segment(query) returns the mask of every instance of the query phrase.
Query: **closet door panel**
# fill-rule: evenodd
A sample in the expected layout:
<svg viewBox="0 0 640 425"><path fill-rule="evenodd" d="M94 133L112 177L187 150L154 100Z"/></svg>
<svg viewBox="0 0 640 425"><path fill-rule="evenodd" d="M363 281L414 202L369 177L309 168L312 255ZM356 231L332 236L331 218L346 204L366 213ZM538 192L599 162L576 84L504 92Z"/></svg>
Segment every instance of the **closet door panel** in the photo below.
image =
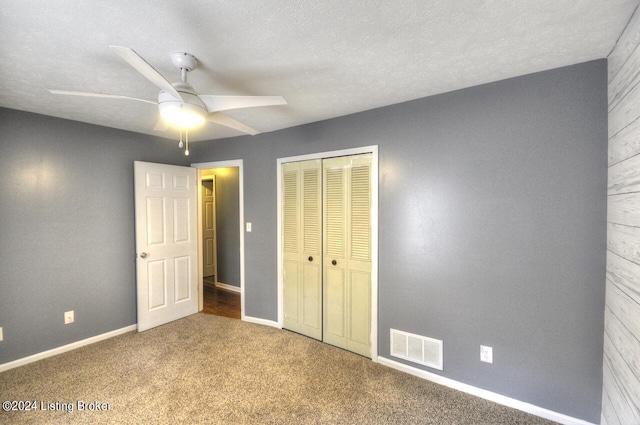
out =
<svg viewBox="0 0 640 425"><path fill-rule="evenodd" d="M322 232L322 175L321 160L311 160L300 163L301 177L302 214L300 227L302 231L301 252L300 262L303 268L300 296L301 314L301 333L317 339L322 339Z"/></svg>
<svg viewBox="0 0 640 425"><path fill-rule="evenodd" d="M304 264L302 296L302 323L305 327L309 328L308 332L313 334L317 339L321 339L322 335L322 292L321 269L319 264Z"/></svg>
<svg viewBox="0 0 640 425"><path fill-rule="evenodd" d="M318 339L322 339L321 258L321 163L319 160L282 164L282 204L283 275L283 298L284 328Z"/></svg>
<svg viewBox="0 0 640 425"><path fill-rule="evenodd" d="M324 261L323 277L324 281L323 290L324 326L323 341L342 348L346 348L347 336L346 309L347 305L346 298L346 248L347 244L346 207L346 187L347 166L350 160L346 157L323 159L323 211Z"/></svg>
<svg viewBox="0 0 640 425"><path fill-rule="evenodd" d="M347 307L346 311L347 319L347 349L366 356L370 356L371 350L371 217L371 155L360 155L349 158L349 162L347 183L348 187L347 210L348 250L348 260Z"/></svg>
<svg viewBox="0 0 640 425"><path fill-rule="evenodd" d="M282 165L282 204L283 276L283 311L284 315L283 326L287 329L300 333L300 306L299 302L300 294L299 288L300 284L300 222L301 218L300 209L300 163L292 163Z"/></svg>
<svg viewBox="0 0 640 425"><path fill-rule="evenodd" d="M371 289L371 277L370 273L355 271L351 271L349 276L348 295L347 299L348 303L347 311L348 313L348 334L347 349L363 355L370 355L371 309L370 310Z"/></svg>
<svg viewBox="0 0 640 425"><path fill-rule="evenodd" d="M328 269L325 275L325 295L324 299L325 321L323 340L328 343L342 347L346 347L346 322L345 318L346 296L346 290L344 270L340 268Z"/></svg>
<svg viewBox="0 0 640 425"><path fill-rule="evenodd" d="M299 314L299 306L298 302L299 296L298 285L299 279L298 272L299 266L298 261L291 261L285 260L283 266L284 316L284 327L294 331L298 331L300 319Z"/></svg>

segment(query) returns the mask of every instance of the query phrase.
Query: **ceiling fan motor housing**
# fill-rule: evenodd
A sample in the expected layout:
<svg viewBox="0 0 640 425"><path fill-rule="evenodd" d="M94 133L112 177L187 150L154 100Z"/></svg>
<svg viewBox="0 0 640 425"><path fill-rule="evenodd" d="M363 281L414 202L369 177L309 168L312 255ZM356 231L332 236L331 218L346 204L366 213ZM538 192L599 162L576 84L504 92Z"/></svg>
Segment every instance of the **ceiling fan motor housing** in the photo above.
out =
<svg viewBox="0 0 640 425"><path fill-rule="evenodd" d="M198 60L192 55L188 53L182 52L176 52L171 55L172 64L179 69L184 69L187 71L191 71L197 67Z"/></svg>
<svg viewBox="0 0 640 425"><path fill-rule="evenodd" d="M192 128L201 125L205 122L208 112L206 107L189 84L182 82L178 82L172 84L181 96L184 101L178 99L171 94L163 90L158 94L158 105L161 116L172 125L182 128Z"/></svg>

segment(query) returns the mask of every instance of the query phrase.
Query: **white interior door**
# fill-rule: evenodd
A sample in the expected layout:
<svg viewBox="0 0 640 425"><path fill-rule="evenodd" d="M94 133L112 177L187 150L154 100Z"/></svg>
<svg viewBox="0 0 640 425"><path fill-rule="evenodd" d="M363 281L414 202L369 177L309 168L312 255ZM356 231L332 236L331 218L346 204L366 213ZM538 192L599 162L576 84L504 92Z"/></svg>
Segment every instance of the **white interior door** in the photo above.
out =
<svg viewBox="0 0 640 425"><path fill-rule="evenodd" d="M137 266L137 311L138 331L143 331L198 312L197 232L197 219L196 169L192 168L135 161L134 167L135 211Z"/></svg>
<svg viewBox="0 0 640 425"><path fill-rule="evenodd" d="M202 220L203 242L203 277L214 276L217 282L217 252L216 229L216 215L215 192L215 175L202 180L202 212L203 216Z"/></svg>

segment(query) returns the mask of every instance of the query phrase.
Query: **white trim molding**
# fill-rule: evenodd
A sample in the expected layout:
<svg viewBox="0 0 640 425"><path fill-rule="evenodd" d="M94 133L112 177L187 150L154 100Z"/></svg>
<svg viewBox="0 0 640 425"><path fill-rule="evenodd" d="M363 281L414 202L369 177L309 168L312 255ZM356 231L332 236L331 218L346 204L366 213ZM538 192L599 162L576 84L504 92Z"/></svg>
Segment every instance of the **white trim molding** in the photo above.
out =
<svg viewBox="0 0 640 425"><path fill-rule="evenodd" d="M241 288L237 286L220 282L216 282L215 285L217 287L226 290L234 292L239 293L241 292Z"/></svg>
<svg viewBox="0 0 640 425"><path fill-rule="evenodd" d="M383 365L453 389L457 390L506 406L522 411L566 425L596 425L589 422L553 411L496 393L466 384L420 369L379 356L377 361Z"/></svg>
<svg viewBox="0 0 640 425"><path fill-rule="evenodd" d="M243 314L242 320L246 322L251 323L282 329L282 327L278 322L265 319L258 318L249 316L244 316Z"/></svg>
<svg viewBox="0 0 640 425"><path fill-rule="evenodd" d="M137 330L137 325L136 324L95 336L42 352L38 353L0 365L0 372L2 372L47 358L60 354L88 345L101 341L129 332Z"/></svg>

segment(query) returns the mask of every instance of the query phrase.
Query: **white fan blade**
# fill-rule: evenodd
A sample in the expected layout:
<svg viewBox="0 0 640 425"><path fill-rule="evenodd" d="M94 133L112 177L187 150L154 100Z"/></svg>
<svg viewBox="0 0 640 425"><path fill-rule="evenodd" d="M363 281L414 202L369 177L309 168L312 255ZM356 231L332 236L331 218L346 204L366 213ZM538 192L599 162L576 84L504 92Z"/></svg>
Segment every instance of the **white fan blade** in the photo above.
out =
<svg viewBox="0 0 640 425"><path fill-rule="evenodd" d="M155 131L165 131L169 128L169 124L163 119L159 119L153 129Z"/></svg>
<svg viewBox="0 0 640 425"><path fill-rule="evenodd" d="M184 100L175 88L164 77L133 50L127 47L115 46L112 45L111 48L120 56L133 67L156 86L178 98L176 99Z"/></svg>
<svg viewBox="0 0 640 425"><path fill-rule="evenodd" d="M234 109L254 107L265 106L282 105L287 104L286 100L281 96L230 96L208 95L198 95L207 108L208 112L214 112Z"/></svg>
<svg viewBox="0 0 640 425"><path fill-rule="evenodd" d="M207 120L210 122L222 125L248 134L253 135L259 134L259 132L252 128L247 126L224 114L219 112L215 112L207 114Z"/></svg>
<svg viewBox="0 0 640 425"><path fill-rule="evenodd" d="M110 94L98 93L93 92L71 91L65 90L47 89L51 94L66 95L79 96L90 97L109 98L131 100L138 101L152 104L157 106L157 102L145 100L146 99L135 98L126 96Z"/></svg>

